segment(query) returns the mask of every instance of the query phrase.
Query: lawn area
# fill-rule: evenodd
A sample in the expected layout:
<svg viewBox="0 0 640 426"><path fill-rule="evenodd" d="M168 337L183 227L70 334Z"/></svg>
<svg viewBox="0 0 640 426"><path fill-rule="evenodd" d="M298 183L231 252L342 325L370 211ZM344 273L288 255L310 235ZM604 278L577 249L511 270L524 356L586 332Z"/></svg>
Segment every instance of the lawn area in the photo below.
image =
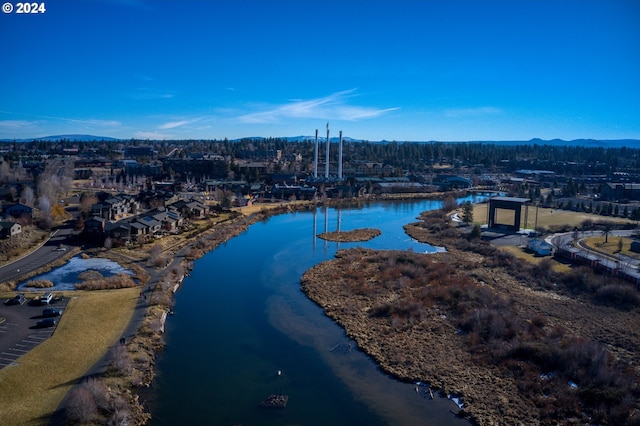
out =
<svg viewBox="0 0 640 426"><path fill-rule="evenodd" d="M625 255L636 259L640 254L631 251L630 248L631 244L634 240L630 238L609 235L608 242L605 242L605 236L597 236L585 238L583 244L595 250L611 255ZM622 250L619 250L620 245L620 241L622 242L621 246Z"/></svg>
<svg viewBox="0 0 640 426"><path fill-rule="evenodd" d="M139 288L113 290L64 292L64 297L72 297L53 336L17 360L18 366L6 367L0 370L0 424L46 425L49 417L55 410L65 395L71 388L108 350L111 345L119 339L132 317L139 294Z"/></svg>
<svg viewBox="0 0 640 426"><path fill-rule="evenodd" d="M553 268L557 272L567 272L571 270L570 265L559 262L552 257L547 256L543 257L539 256L535 256L527 251L520 247L514 246L502 246L498 249L513 254L516 258L524 260L531 263L538 263L545 259L551 259Z"/></svg>
<svg viewBox="0 0 640 426"><path fill-rule="evenodd" d="M612 217L607 217L588 213L546 208L529 207L527 221L525 224L525 215L523 210L521 218L522 222L521 227L528 229L534 229L536 222L536 209L537 211L537 223L538 227L547 228L551 226L558 226L567 225L572 227L577 226L581 226L585 220L590 220L594 222L604 221L624 223L629 222L627 219ZM474 222L482 225L487 223L487 217L488 203L474 204L473 213ZM504 223L510 220L513 216L513 212L501 210L497 210L497 219L499 223Z"/></svg>

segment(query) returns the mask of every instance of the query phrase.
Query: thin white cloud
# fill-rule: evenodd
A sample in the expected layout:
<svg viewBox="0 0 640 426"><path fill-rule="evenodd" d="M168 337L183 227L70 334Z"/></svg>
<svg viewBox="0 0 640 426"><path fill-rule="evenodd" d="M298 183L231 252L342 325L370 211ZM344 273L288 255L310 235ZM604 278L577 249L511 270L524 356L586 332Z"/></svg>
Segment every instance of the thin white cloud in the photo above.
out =
<svg viewBox="0 0 640 426"><path fill-rule="evenodd" d="M149 91L144 89L140 89L140 93L137 93L130 95L131 99L138 100L149 100L166 99L170 99L174 97L174 94L165 92L155 91Z"/></svg>
<svg viewBox="0 0 640 426"><path fill-rule="evenodd" d="M96 119L82 120L77 120L69 119L69 121L79 123L81 123L94 126L107 127L116 127L121 126L122 122L115 120L100 120Z"/></svg>
<svg viewBox="0 0 640 426"><path fill-rule="evenodd" d="M195 118L197 119L186 120L171 122L166 123L159 126L158 125L158 129L165 130L171 129L179 127L193 123L200 121L200 118Z"/></svg>
<svg viewBox="0 0 640 426"><path fill-rule="evenodd" d="M78 119L74 118L44 115L15 113L4 111L0 111L1 113L31 117L48 120L54 120L65 121L70 123L87 125L105 127L116 127L121 126L121 122L114 120L88 119ZM43 122L39 121L13 120L5 120L5 122L23 123L27 123L29 125L41 124Z"/></svg>
<svg viewBox="0 0 640 426"><path fill-rule="evenodd" d="M486 116L490 116L502 114L503 112L500 108L489 106L483 106L485 107L469 108L459 108L447 109L445 112L445 116L449 118L481 117Z"/></svg>
<svg viewBox="0 0 640 426"><path fill-rule="evenodd" d="M37 122L33 121L21 120L0 120L0 129L5 130L17 130L24 129L36 126Z"/></svg>
<svg viewBox="0 0 640 426"><path fill-rule="evenodd" d="M262 111L241 115L238 120L245 123L276 123L291 119L309 118L316 119L324 119L352 121L377 117L388 112L400 109L398 108L392 108L380 109L369 107L347 105L346 101L356 90L352 89L331 94L325 97L308 100L292 100L285 104L273 106L269 105L262 107Z"/></svg>

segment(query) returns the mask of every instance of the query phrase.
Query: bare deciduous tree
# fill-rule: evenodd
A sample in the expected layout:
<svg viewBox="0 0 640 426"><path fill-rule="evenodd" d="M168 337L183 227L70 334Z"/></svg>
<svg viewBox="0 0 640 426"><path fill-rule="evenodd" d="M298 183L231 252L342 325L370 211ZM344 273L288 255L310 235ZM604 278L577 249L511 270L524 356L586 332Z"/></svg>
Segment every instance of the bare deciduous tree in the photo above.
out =
<svg viewBox="0 0 640 426"><path fill-rule="evenodd" d="M0 184L4 184L9 182L12 177L12 172L9 163L5 161L4 161L0 163Z"/></svg>
<svg viewBox="0 0 640 426"><path fill-rule="evenodd" d="M24 185L21 192L20 201L24 204L31 206L34 206L35 196L34 192L31 186L25 185Z"/></svg>
<svg viewBox="0 0 640 426"><path fill-rule="evenodd" d="M112 356L112 366L119 374L124 375L131 373L133 366L133 362L129 353L124 345L114 346L111 352Z"/></svg>
<svg viewBox="0 0 640 426"><path fill-rule="evenodd" d="M43 195L38 198L38 207L40 211L39 214L39 226L44 229L48 229L51 225L53 220L52 217L52 209L51 204L48 197Z"/></svg>
<svg viewBox="0 0 640 426"><path fill-rule="evenodd" d="M92 422L96 415L97 409L95 402L90 392L83 386L76 387L70 392L65 409L66 409L66 416L69 423L74 424L87 424Z"/></svg>

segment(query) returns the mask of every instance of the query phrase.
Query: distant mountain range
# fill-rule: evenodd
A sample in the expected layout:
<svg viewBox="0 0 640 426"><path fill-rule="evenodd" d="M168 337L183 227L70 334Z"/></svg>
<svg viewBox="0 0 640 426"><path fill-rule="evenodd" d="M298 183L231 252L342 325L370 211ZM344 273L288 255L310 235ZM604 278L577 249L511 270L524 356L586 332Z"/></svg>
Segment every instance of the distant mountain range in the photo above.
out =
<svg viewBox="0 0 640 426"><path fill-rule="evenodd" d="M30 142L35 141L52 142L56 142L61 140L74 141L84 141L88 142L97 141L120 141L121 139L114 138L110 137L90 135L71 134L69 135L62 135L48 136L36 138L14 139L0 139L1 142Z"/></svg>
<svg viewBox="0 0 640 426"><path fill-rule="evenodd" d="M432 143L436 142L453 143L476 143L506 145L531 145L574 146L597 147L607 148L618 147L640 148L640 140L634 139L601 140L591 139L579 139L567 141L560 139L545 140L537 138L526 141L420 141L396 141L399 143ZM13 139L0 139L0 142L30 142L34 141L55 142L62 140L71 141L85 141L89 142L100 141L114 142L119 141L128 141L131 139L121 139L103 136L73 134L68 135L58 135L35 138ZM299 136L266 138L268 137L252 137L233 139L232 142L239 141L245 139L257 140L274 139L283 139L289 142L315 141L315 136L307 136L301 135ZM366 140L347 137L343 137L344 142L363 142ZM367 141L373 143L389 143L390 141L383 140L381 141ZM339 141L339 137L330 137L332 143ZM317 137L321 143L326 141L326 137Z"/></svg>

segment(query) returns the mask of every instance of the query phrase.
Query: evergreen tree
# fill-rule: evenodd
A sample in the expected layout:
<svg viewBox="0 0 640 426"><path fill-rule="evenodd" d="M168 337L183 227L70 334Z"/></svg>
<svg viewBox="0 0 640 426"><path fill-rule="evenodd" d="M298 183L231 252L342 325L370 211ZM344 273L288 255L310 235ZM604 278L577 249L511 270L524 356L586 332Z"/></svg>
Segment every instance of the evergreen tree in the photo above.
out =
<svg viewBox="0 0 640 426"><path fill-rule="evenodd" d="M467 201L463 203L462 207L463 219L464 223L468 224L472 222L473 222L473 204L469 201Z"/></svg>
<svg viewBox="0 0 640 426"><path fill-rule="evenodd" d="M481 229L479 224L475 224L470 234L470 238L473 239L477 239L481 238Z"/></svg>

